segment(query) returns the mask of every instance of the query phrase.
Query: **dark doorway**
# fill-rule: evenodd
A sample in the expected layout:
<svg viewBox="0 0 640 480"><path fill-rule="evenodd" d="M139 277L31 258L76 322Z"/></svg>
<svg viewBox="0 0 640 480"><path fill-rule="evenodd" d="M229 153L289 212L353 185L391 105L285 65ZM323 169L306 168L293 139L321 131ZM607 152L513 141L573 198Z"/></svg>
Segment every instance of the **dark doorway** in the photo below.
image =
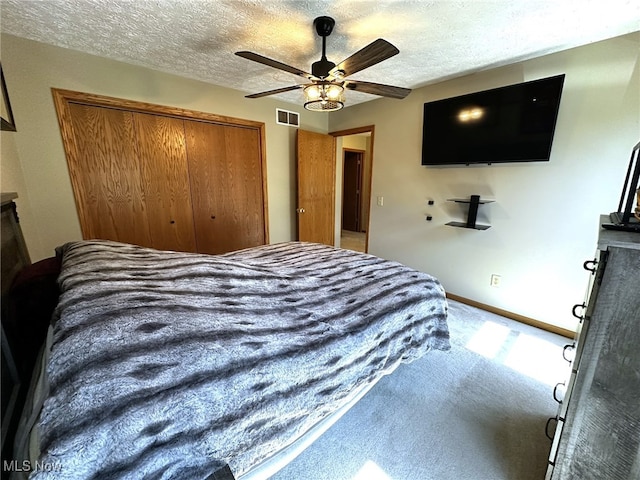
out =
<svg viewBox="0 0 640 480"><path fill-rule="evenodd" d="M342 228L342 229L357 232L363 231L361 214L362 208L362 180L364 156L365 152L361 150L343 149L343 159L344 163L343 178Z"/></svg>

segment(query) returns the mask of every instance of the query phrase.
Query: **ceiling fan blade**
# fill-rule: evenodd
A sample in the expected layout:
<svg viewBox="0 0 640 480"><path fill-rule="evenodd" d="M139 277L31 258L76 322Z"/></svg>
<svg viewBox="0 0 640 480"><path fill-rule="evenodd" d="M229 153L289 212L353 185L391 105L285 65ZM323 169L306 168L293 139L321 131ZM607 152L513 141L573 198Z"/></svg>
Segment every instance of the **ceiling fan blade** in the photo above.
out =
<svg viewBox="0 0 640 480"><path fill-rule="evenodd" d="M316 78L310 74L299 69L271 59L255 53L247 51L240 51L234 53L241 57L278 69L291 73L295 75L301 76L310 80Z"/></svg>
<svg viewBox="0 0 640 480"><path fill-rule="evenodd" d="M383 39L378 39L355 53L334 67L328 74L332 75L339 70L344 71L344 77L348 76L376 64L393 56L399 53L399 50L389 42Z"/></svg>
<svg viewBox="0 0 640 480"><path fill-rule="evenodd" d="M351 90L392 98L401 99L405 98L411 91L411 89L400 87L368 82L347 80L345 83L345 87Z"/></svg>
<svg viewBox="0 0 640 480"><path fill-rule="evenodd" d="M282 93L299 89L303 88L307 85L300 85L291 86L272 90L254 94L246 95L246 98L258 98L275 94Z"/></svg>

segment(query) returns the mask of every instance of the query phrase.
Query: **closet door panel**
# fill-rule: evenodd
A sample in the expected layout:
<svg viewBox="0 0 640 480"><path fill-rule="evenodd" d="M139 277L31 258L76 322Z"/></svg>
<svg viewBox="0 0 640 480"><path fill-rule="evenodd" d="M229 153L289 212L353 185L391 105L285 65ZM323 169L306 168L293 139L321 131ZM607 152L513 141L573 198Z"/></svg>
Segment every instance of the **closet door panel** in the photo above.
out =
<svg viewBox="0 0 640 480"><path fill-rule="evenodd" d="M69 168L83 233L84 239L99 238L149 246L150 240L145 202L136 148L136 138L132 123L132 114L122 110L71 103L69 107L71 112L74 144L73 153L68 159Z"/></svg>
<svg viewBox="0 0 640 480"><path fill-rule="evenodd" d="M233 223L233 230L236 236L233 248L244 248L266 244L264 205L266 201L263 195L263 176L261 155L260 138L258 130L239 127L225 126L225 153L226 158L225 167L228 183L224 182L232 194L228 195L223 198L224 211L229 212Z"/></svg>
<svg viewBox="0 0 640 480"><path fill-rule="evenodd" d="M134 113L133 117L138 140L142 184L145 195L151 240L151 246L158 249L196 252L196 246L185 142L184 123L182 119L150 114Z"/></svg>
<svg viewBox="0 0 640 480"><path fill-rule="evenodd" d="M193 121L185 121L185 128L189 169L197 246L199 252L215 254L265 244L265 225L262 164L259 132L255 129Z"/></svg>

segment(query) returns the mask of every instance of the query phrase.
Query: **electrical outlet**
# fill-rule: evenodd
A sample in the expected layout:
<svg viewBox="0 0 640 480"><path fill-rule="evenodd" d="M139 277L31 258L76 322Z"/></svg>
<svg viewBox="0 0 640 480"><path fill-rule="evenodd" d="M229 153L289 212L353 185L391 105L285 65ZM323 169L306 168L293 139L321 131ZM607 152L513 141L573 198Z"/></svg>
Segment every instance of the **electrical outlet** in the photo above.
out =
<svg viewBox="0 0 640 480"><path fill-rule="evenodd" d="M496 274L492 274L491 276L490 285L493 287L499 287L501 282L501 276Z"/></svg>

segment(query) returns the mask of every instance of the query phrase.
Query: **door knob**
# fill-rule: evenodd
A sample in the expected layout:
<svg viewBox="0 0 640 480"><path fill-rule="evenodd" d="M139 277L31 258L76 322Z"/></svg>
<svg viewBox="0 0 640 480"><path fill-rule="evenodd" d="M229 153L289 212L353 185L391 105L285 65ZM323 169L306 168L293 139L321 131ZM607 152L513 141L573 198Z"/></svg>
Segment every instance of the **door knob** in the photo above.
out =
<svg viewBox="0 0 640 480"><path fill-rule="evenodd" d="M305 213L305 209L303 208L297 208L296 211L297 213L302 214L300 213Z"/></svg>

